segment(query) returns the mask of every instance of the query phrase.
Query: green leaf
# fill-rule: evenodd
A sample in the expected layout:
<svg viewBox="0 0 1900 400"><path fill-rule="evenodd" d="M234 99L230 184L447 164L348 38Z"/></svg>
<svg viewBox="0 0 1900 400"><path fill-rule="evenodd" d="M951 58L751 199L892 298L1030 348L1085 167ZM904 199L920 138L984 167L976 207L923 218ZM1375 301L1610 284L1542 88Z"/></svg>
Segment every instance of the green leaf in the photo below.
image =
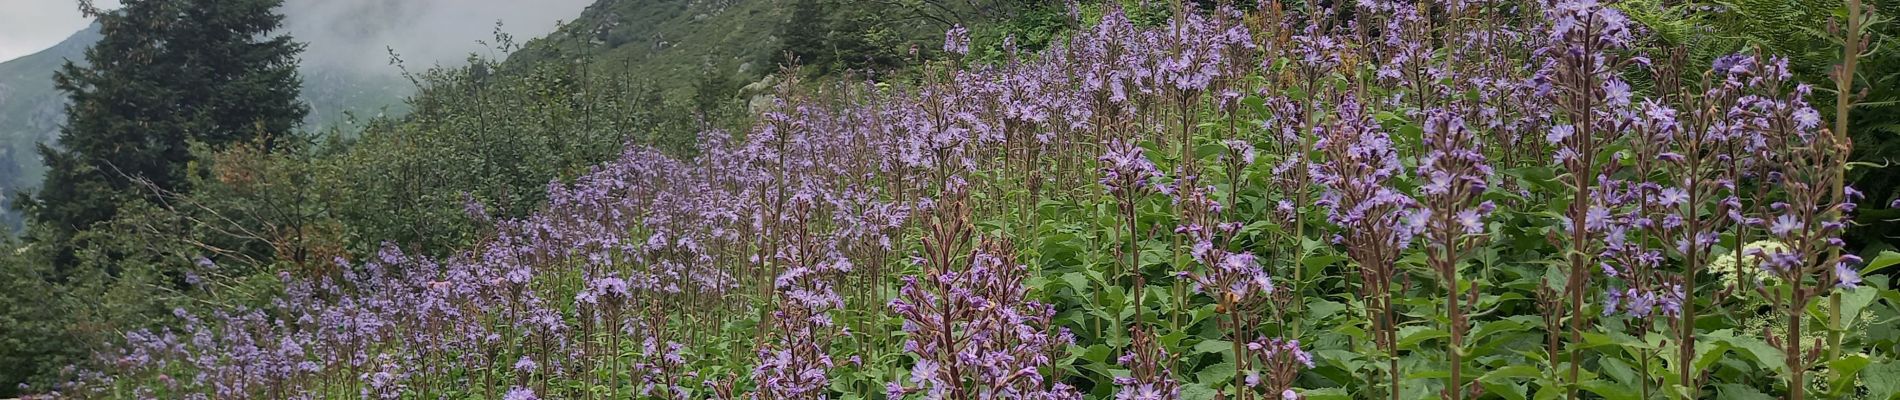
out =
<svg viewBox="0 0 1900 400"><path fill-rule="evenodd" d="M1236 373L1235 366L1232 362L1222 362L1202 369L1196 373L1197 382L1204 384L1214 385L1232 380Z"/></svg>
<svg viewBox="0 0 1900 400"><path fill-rule="evenodd" d="M1786 357L1782 351L1769 345L1764 341L1758 338L1729 336L1714 339L1720 342L1748 354L1764 367L1776 371L1784 370Z"/></svg>
<svg viewBox="0 0 1900 400"><path fill-rule="evenodd" d="M1348 259L1340 255L1317 255L1304 258L1301 262L1303 266L1310 270L1331 265Z"/></svg>
<svg viewBox="0 0 1900 400"><path fill-rule="evenodd" d="M1862 380L1871 394L1870 399L1881 400L1893 400L1900 397L1900 362L1891 361L1869 367L1861 371Z"/></svg>
<svg viewBox="0 0 1900 400"><path fill-rule="evenodd" d="M1730 348L1725 342L1715 341L1697 341L1697 353L1694 363L1695 370L1700 371L1705 371L1710 367L1723 358Z"/></svg>
<svg viewBox="0 0 1900 400"><path fill-rule="evenodd" d="M1351 398L1343 388L1331 387L1302 391L1296 390L1304 399L1315 400L1350 400Z"/></svg>
<svg viewBox="0 0 1900 400"><path fill-rule="evenodd" d="M1265 105L1265 99L1259 96L1247 96L1242 98L1240 102L1243 106L1244 105L1251 107L1261 107Z"/></svg>
<svg viewBox="0 0 1900 400"><path fill-rule="evenodd" d="M1069 272L1061 275L1061 279L1070 288L1078 292L1087 293L1089 286L1089 276L1082 272Z"/></svg>
<svg viewBox="0 0 1900 400"><path fill-rule="evenodd" d="M1112 350L1105 345L1097 344L1089 347L1080 355L1082 359L1097 363L1101 363L1106 362Z"/></svg>
<svg viewBox="0 0 1900 400"><path fill-rule="evenodd" d="M1592 380L1581 383L1580 388L1584 390L1598 395L1610 400L1638 400L1638 394L1632 387L1619 383L1607 380Z"/></svg>
<svg viewBox="0 0 1900 400"><path fill-rule="evenodd" d="M1345 304L1322 299L1315 298L1306 304L1306 316L1308 321L1323 321L1337 313L1343 311L1348 308Z"/></svg>
<svg viewBox="0 0 1900 400"><path fill-rule="evenodd" d="M1525 365L1512 365L1493 370L1479 377L1478 381L1500 384L1510 383L1514 379L1522 379L1542 377L1543 373L1536 367Z"/></svg>
<svg viewBox="0 0 1900 400"><path fill-rule="evenodd" d="M1640 384L1638 374L1634 367L1627 362L1619 358L1613 357L1606 357L1602 359L1598 368L1604 375L1608 376L1618 382L1628 385L1635 385Z"/></svg>
<svg viewBox="0 0 1900 400"><path fill-rule="evenodd" d="M1717 384L1717 399L1722 400L1773 400L1775 397L1763 393L1751 386L1739 384Z"/></svg>
<svg viewBox="0 0 1900 400"><path fill-rule="evenodd" d="M1433 339L1450 337L1449 333L1443 330L1416 326L1402 327L1400 332L1401 338L1398 344L1399 348L1408 350L1415 349L1419 343Z"/></svg>
<svg viewBox="0 0 1900 400"><path fill-rule="evenodd" d="M1193 345L1194 352L1198 354L1223 353L1232 350L1232 342L1221 340L1205 340Z"/></svg>
<svg viewBox="0 0 1900 400"><path fill-rule="evenodd" d="M1181 400L1211 400L1216 398L1217 392L1213 389L1205 385L1197 383L1183 385L1181 388Z"/></svg>
<svg viewBox="0 0 1900 400"><path fill-rule="evenodd" d="M1861 273L1862 277L1896 265L1900 265L1900 254L1893 251L1883 251L1871 260L1869 260L1862 268Z"/></svg>
<svg viewBox="0 0 1900 400"><path fill-rule="evenodd" d="M1511 319L1496 320L1487 322L1479 326L1471 331L1469 341L1475 343L1490 335L1506 332L1529 331L1533 325L1528 322L1535 322L1535 316L1526 316L1516 316ZM1519 321L1520 317L1530 321Z"/></svg>
<svg viewBox="0 0 1900 400"><path fill-rule="evenodd" d="M1836 377L1830 382L1830 393L1838 395L1853 390L1854 384L1860 371L1871 364L1871 359L1861 354L1849 354L1840 358L1827 362L1828 368Z"/></svg>
<svg viewBox="0 0 1900 400"><path fill-rule="evenodd" d="M1560 398L1566 395L1565 391L1561 386L1555 385L1544 385L1539 388L1534 397L1537 400L1552 400Z"/></svg>
<svg viewBox="0 0 1900 400"><path fill-rule="evenodd" d="M1486 393L1500 396L1508 400L1525 400L1527 397L1527 387L1519 384L1503 384L1487 382L1479 382L1479 385L1485 389Z"/></svg>
<svg viewBox="0 0 1900 400"><path fill-rule="evenodd" d="M1879 289L1871 287L1862 286L1851 290L1842 290L1838 292L1842 296L1840 315L1844 330L1851 327L1852 322L1859 320L1860 313L1877 298Z"/></svg>

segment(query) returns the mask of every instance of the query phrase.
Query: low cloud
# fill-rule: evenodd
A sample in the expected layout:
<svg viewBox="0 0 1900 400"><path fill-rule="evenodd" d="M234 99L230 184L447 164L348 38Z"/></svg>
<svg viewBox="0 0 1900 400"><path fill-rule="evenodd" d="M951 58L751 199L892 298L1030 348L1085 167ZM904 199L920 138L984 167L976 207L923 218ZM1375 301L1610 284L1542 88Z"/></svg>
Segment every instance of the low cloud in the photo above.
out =
<svg viewBox="0 0 1900 400"><path fill-rule="evenodd" d="M592 0L288 0L280 10L286 17L286 29L299 41L310 44L302 56L304 67L362 73L393 73L397 70L388 64L387 48L394 48L412 70L438 64L459 65L471 52L493 56L491 47L481 45L481 41L493 42L497 20L502 23L501 28L519 43L551 32L560 21L573 20Z"/></svg>

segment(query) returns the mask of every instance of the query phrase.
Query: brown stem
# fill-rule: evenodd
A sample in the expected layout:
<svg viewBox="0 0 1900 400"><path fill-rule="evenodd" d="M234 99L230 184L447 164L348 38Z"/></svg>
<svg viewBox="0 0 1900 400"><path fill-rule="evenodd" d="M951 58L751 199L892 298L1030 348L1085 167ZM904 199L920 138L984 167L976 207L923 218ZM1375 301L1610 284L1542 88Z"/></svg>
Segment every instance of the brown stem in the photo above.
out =
<svg viewBox="0 0 1900 400"><path fill-rule="evenodd" d="M1791 308L1788 314L1789 324L1787 331L1787 337L1783 339L1785 344L1786 366L1789 370L1791 379L1788 383L1789 389L1789 400L1803 400L1803 390L1805 386L1803 361L1805 357L1801 350L1801 327L1804 307L1799 308ZM1792 304L1799 304L1804 302L1796 301Z"/></svg>

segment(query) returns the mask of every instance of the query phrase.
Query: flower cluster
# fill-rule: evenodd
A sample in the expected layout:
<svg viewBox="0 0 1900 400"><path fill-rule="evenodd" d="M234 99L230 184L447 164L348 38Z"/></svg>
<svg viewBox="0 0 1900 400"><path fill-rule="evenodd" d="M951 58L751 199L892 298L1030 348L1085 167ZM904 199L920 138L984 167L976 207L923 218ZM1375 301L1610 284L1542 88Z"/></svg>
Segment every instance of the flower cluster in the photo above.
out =
<svg viewBox="0 0 1900 400"><path fill-rule="evenodd" d="M1296 399L1300 397L1293 390L1294 380L1301 370L1314 368L1315 364L1312 355L1305 350L1297 339L1266 338L1262 337L1246 344L1247 351L1261 362L1259 369L1246 372L1245 379L1249 387L1260 388L1285 400Z"/></svg>
<svg viewBox="0 0 1900 400"><path fill-rule="evenodd" d="M1130 376L1116 377L1113 382L1118 388L1115 400L1133 400L1176 399L1180 398L1180 383L1173 378L1169 365L1174 361L1167 352L1155 341L1154 334L1144 329L1137 329L1133 333L1130 349L1117 360L1119 364L1130 370Z"/></svg>
<svg viewBox="0 0 1900 400"><path fill-rule="evenodd" d="M1023 283L1027 268L1017 263L1008 242L990 240L969 255L966 264L931 266L932 272L922 277L905 277L898 298L891 300L890 309L904 320L902 331L908 336L902 347L915 358L906 382L891 382L888 386L889 398L901 398L908 393L923 393L929 399L1080 399L1080 394L1067 385L1049 377L1053 361L1075 339L1053 325L1054 307L1028 299Z"/></svg>

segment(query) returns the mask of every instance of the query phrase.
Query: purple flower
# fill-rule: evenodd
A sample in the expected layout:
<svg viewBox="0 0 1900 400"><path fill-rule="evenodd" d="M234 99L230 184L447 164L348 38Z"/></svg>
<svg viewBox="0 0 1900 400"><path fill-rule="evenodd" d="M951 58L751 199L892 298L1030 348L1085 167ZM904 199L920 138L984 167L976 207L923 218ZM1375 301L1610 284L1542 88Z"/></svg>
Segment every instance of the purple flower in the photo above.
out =
<svg viewBox="0 0 1900 400"><path fill-rule="evenodd" d="M1099 182L1107 187L1112 194L1134 194L1153 189L1150 181L1161 174L1154 164L1145 157L1143 148L1132 143L1115 138L1107 147L1108 151L1100 157L1102 177Z"/></svg>
<svg viewBox="0 0 1900 400"><path fill-rule="evenodd" d="M1861 278L1858 271L1849 266L1850 262L1845 261L1835 264L1836 285L1838 288L1849 289L1858 287L1861 282Z"/></svg>
<svg viewBox="0 0 1900 400"><path fill-rule="evenodd" d="M532 389L521 387L513 387L505 395L504 400L538 400L538 398Z"/></svg>
<svg viewBox="0 0 1900 400"><path fill-rule="evenodd" d="M1550 144L1561 144L1570 138L1575 132L1575 127L1570 125L1558 125L1551 127L1545 137L1545 141Z"/></svg>
<svg viewBox="0 0 1900 400"><path fill-rule="evenodd" d="M1786 236L1800 228L1801 224L1792 214L1782 214L1777 216L1769 227L1769 231L1776 236Z"/></svg>
<svg viewBox="0 0 1900 400"><path fill-rule="evenodd" d="M946 32L944 41L943 50L947 53L962 55L967 55L970 50L970 32L959 23Z"/></svg>

